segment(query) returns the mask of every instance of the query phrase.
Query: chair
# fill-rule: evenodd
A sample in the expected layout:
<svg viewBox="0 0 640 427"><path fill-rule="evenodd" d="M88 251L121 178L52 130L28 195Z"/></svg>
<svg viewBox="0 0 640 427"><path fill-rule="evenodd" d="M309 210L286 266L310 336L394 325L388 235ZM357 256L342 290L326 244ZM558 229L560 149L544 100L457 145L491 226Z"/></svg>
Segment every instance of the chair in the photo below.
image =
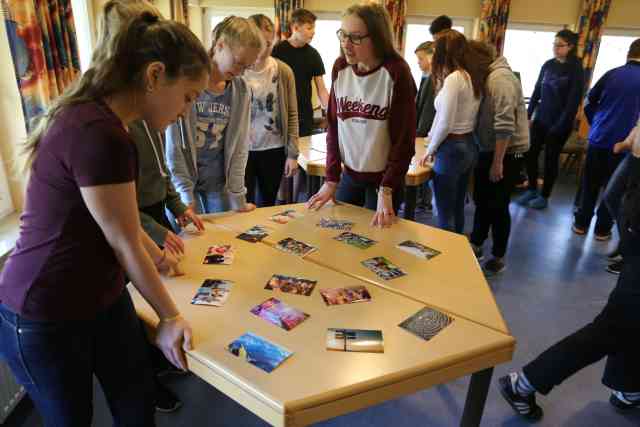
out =
<svg viewBox="0 0 640 427"><path fill-rule="evenodd" d="M587 139L580 137L578 132L573 132L569 138L569 139L561 151L566 157L562 163L562 170L571 171L575 166L578 184L580 181L586 155L587 143Z"/></svg>

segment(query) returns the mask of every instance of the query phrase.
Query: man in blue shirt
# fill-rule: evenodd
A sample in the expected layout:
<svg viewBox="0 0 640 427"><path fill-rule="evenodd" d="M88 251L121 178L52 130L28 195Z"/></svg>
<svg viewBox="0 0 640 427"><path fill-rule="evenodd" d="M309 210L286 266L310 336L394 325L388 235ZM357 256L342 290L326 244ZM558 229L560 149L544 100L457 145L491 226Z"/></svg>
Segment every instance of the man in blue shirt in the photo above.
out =
<svg viewBox="0 0 640 427"><path fill-rule="evenodd" d="M640 114L640 39L636 39L631 45L628 52L626 65L608 71L596 84L588 94L584 110L590 126L588 150L581 185L581 190L572 230L579 235L584 235L588 231L600 191L607 183L618 165L624 159L624 154L614 154L613 146L624 139L635 125ZM597 208L597 219L594 232L596 240L604 241L610 239L614 219L602 201Z"/></svg>

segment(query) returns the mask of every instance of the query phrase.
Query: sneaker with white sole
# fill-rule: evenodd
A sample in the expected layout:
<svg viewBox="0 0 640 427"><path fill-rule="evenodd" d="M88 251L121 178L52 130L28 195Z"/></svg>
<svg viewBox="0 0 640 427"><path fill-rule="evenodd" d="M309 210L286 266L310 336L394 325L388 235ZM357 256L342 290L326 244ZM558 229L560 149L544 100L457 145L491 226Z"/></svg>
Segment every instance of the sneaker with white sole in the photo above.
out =
<svg viewBox="0 0 640 427"><path fill-rule="evenodd" d="M518 374L514 373L499 378L499 390L502 396L517 414L528 420L536 421L542 418L543 414L543 409L536 403L535 392L528 396L524 397L516 393L514 383L518 379Z"/></svg>
<svg viewBox="0 0 640 427"><path fill-rule="evenodd" d="M534 199L534 198L538 197L538 192L535 190L526 190L524 193L514 199L515 203L516 203L522 206L527 206L530 200Z"/></svg>
<svg viewBox="0 0 640 427"><path fill-rule="evenodd" d="M640 408L640 400L636 400L632 401L626 397L624 392L614 391L610 396L609 402L617 409L623 411L631 409Z"/></svg>

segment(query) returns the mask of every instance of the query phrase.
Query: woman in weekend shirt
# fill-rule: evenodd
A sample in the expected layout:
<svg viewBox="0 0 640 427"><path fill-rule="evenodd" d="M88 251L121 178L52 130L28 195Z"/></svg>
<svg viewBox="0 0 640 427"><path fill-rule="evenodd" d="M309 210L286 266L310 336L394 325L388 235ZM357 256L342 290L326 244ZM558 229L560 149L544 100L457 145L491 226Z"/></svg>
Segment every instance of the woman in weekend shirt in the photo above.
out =
<svg viewBox="0 0 640 427"><path fill-rule="evenodd" d="M464 228L464 204L469 178L478 153L472 134L475 127L485 80L488 73L488 64L483 64L468 47L466 39L462 34L454 30L444 30L436 42L432 68L437 87L441 88L435 100L436 116L427 140L427 152L420 162L424 166L435 159L433 185L437 211L438 226L443 229L462 233Z"/></svg>
<svg viewBox="0 0 640 427"><path fill-rule="evenodd" d="M415 151L416 111L415 104L416 88L407 63L398 55L393 46L388 14L383 7L375 4L353 5L344 13L341 28L337 33L343 54L334 64L332 75L332 86L328 111L329 128L327 139L326 182L317 194L311 197L307 205L310 208L319 208L332 198L376 210L371 225L389 226L394 222L396 210L401 201L401 191L408 168ZM345 166L341 174L341 162Z"/></svg>

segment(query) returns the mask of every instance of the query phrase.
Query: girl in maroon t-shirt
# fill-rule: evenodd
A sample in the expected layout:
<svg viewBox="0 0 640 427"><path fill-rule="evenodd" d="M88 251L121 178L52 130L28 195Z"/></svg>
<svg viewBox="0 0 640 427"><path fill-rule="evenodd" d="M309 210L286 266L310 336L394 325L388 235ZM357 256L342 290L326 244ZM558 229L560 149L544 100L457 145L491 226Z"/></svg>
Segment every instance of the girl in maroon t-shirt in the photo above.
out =
<svg viewBox="0 0 640 427"><path fill-rule="evenodd" d="M0 357L6 360L18 380L26 389L47 425L90 425L93 374L99 379L118 425L154 425L153 383L142 331L124 281L125 272L160 318L156 342L170 361L177 366L186 369L184 350L191 347L191 330L162 284L156 269L167 265L167 258L141 229L136 200L137 157L134 144L127 132L127 124L142 118L155 128L164 128L181 114L206 86L210 65L208 55L198 40L186 26L145 13L127 23L94 58L90 68L75 85L56 100L31 134L26 145L32 164L19 240L0 277Z"/></svg>

